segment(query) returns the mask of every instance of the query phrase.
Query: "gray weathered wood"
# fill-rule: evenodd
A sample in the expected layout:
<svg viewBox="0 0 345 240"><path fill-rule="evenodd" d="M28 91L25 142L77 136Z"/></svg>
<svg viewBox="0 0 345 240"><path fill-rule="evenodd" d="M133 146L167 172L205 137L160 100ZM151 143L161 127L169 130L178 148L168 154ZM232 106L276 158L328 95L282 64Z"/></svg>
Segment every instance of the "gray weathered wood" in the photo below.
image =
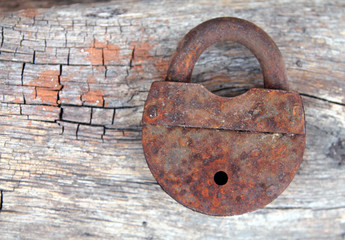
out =
<svg viewBox="0 0 345 240"><path fill-rule="evenodd" d="M46 9L32 9L0 14L0 195L0 239L230 239L345 239L345 234L345 44L345 6L343 2L321 2L299 1L292 4L287 1L250 2L202 1L116 2L62 6ZM294 180L281 196L263 209L240 216L228 217L211 217L194 212L176 203L157 184L146 165L141 144L141 117L144 103L151 82L164 79L169 60L179 41L191 28L208 19L221 16L237 16L253 22L268 32L280 48L285 60L291 89L300 91L305 105L307 126L307 146L303 162ZM234 96L252 87L263 87L260 65L248 50L236 43L221 43L211 47L200 57L193 74L193 81L203 83L210 90L222 96Z"/></svg>

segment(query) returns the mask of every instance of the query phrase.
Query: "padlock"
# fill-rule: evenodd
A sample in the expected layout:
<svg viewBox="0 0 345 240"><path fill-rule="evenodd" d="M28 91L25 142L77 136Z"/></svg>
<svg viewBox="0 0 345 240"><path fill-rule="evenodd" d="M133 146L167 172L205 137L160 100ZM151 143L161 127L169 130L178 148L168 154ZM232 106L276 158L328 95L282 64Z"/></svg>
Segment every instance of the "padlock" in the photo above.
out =
<svg viewBox="0 0 345 240"><path fill-rule="evenodd" d="M302 161L306 139L304 110L302 100L297 92L288 90L284 61L278 48L271 38L259 27L243 19L226 17L213 19L205 22L190 31L179 44L171 60L165 81L160 81L152 83L144 108L142 138L143 149L147 163L153 175L159 184L170 196L183 205L195 211L210 215L223 216L238 215L264 207L280 195L292 181ZM238 42L249 48L259 61L264 78L264 88L253 88L238 96L230 98L217 96L207 90L203 85L190 82L194 65L203 51L214 43L227 40Z"/></svg>

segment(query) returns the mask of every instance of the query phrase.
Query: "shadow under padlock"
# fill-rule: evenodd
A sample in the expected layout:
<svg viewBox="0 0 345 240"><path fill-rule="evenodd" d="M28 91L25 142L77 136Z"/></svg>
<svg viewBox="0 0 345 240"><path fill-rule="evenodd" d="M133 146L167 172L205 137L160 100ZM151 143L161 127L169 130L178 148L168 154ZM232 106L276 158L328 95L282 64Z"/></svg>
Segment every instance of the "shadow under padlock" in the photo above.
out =
<svg viewBox="0 0 345 240"><path fill-rule="evenodd" d="M216 18L203 23L190 31L180 43L171 61L165 81L153 83L149 92L143 115L143 135L142 140L144 152L148 165L153 175L162 188L177 201L187 207L199 212L211 215L224 216L242 214L263 207L280 195L292 180L302 160L305 144L305 124L302 100L298 93L288 89L284 63L280 51L271 38L262 30L250 22L236 18ZM193 67L203 51L214 43L229 40L238 42L249 48L259 61L264 77L264 89L253 88L241 95L231 98L220 97L213 94L200 84L190 83Z"/></svg>

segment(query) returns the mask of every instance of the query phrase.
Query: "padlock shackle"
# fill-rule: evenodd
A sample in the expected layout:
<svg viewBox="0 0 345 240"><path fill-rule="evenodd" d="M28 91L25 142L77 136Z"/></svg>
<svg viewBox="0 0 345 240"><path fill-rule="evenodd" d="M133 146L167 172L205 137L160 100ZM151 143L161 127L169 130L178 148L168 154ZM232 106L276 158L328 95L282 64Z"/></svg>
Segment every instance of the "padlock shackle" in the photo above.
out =
<svg viewBox="0 0 345 240"><path fill-rule="evenodd" d="M264 77L264 88L288 90L287 78L285 70L285 65L281 53L276 45L269 35L256 25L252 23L242 19L230 17L223 17L209 20L202 23L190 31L182 40L179 44L171 60L167 74L166 81L183 82L190 82L194 66L203 51L213 44L222 41L231 41L240 43L249 49L259 61Z"/></svg>

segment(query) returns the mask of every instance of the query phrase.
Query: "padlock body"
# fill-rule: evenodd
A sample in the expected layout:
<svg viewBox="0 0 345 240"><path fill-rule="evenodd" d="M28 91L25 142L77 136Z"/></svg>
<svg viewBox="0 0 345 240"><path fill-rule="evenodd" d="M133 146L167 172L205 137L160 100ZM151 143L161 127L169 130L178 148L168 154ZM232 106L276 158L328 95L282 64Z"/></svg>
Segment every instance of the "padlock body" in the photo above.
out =
<svg viewBox="0 0 345 240"><path fill-rule="evenodd" d="M145 106L143 117L143 147L146 159L152 174L160 185L169 195L182 204L196 211L211 215L219 215L223 216L236 215L255 210L268 204L281 194L292 180L302 160L305 144L305 129L303 105L300 97L296 92L264 89L251 89L242 95L232 98L227 98L216 96L199 84L168 82L156 82L152 84ZM217 182L217 173L226 174L226 182Z"/></svg>

